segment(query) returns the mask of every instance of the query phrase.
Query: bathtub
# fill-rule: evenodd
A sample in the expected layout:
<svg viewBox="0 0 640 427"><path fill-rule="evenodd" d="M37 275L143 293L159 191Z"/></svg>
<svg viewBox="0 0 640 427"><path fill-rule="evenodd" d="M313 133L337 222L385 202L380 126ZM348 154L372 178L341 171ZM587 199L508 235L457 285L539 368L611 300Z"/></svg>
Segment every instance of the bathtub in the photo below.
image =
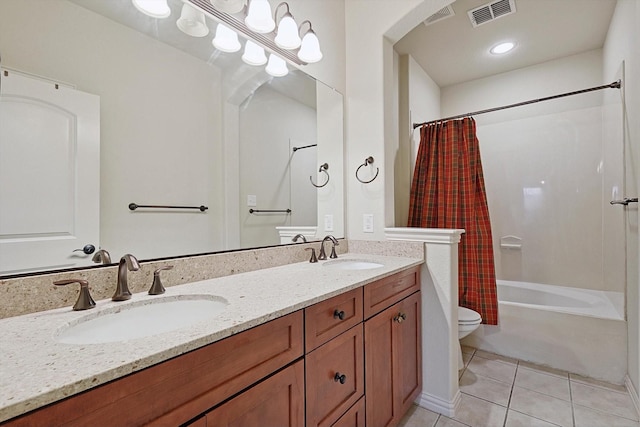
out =
<svg viewBox="0 0 640 427"><path fill-rule="evenodd" d="M483 325L463 340L462 344L506 356L618 384L623 384L627 365L627 329L624 317L624 298L621 292L594 291L568 287L498 280L499 326Z"/></svg>

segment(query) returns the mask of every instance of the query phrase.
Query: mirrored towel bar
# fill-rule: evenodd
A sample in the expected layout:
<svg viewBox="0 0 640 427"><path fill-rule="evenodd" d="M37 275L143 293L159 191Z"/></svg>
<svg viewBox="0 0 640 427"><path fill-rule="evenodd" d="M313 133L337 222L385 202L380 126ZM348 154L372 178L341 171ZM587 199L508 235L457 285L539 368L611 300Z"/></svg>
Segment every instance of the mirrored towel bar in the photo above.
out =
<svg viewBox="0 0 640 427"><path fill-rule="evenodd" d="M613 205L618 204L626 206L630 203L638 203L638 198L625 198L621 200L614 200L610 201L610 204Z"/></svg>
<svg viewBox="0 0 640 427"><path fill-rule="evenodd" d="M291 209L273 210L262 210L252 209L253 208L249 209L249 213L253 214L254 213L286 213L288 214L292 212L292 210Z"/></svg>
<svg viewBox="0 0 640 427"><path fill-rule="evenodd" d="M181 206L159 205L139 205L135 203L130 203L128 206L130 210L134 211L139 208L143 208L166 209L196 209L202 212L207 211L208 207L203 205L199 206Z"/></svg>

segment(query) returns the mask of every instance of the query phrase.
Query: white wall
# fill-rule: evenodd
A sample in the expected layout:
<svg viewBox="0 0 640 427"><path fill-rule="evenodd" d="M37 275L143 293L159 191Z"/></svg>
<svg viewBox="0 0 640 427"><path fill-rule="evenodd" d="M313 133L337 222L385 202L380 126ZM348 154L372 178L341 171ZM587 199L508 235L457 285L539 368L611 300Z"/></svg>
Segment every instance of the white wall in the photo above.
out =
<svg viewBox="0 0 640 427"><path fill-rule="evenodd" d="M413 129L413 123L433 120L442 117L440 111L440 88L413 58L409 55L402 55L399 59L399 93L400 104L399 133L399 144L394 166L395 184L394 194L395 202L395 225L399 227L406 227L408 218L410 192L420 140L420 128Z"/></svg>
<svg viewBox="0 0 640 427"><path fill-rule="evenodd" d="M395 155L399 147L398 109L393 110L397 96L397 85L394 80L393 44L426 18L449 3L445 0L350 0L345 3L346 37L346 131L347 151L345 171L347 195L347 236L352 239L373 240L384 240L384 226L394 226L393 172ZM356 169L368 156L373 156L380 171L378 178L371 184L360 184L353 175ZM374 214L374 233L363 232L363 214Z"/></svg>
<svg viewBox="0 0 640 427"><path fill-rule="evenodd" d="M290 163L298 163L299 153L293 153L290 144L291 140L308 145L317 143L316 122L316 110L281 94L263 85L240 108L240 137L239 144L241 161L239 170L240 194L240 243L242 247L250 247L263 246L267 244L276 245L281 242L275 226L293 225L291 215L276 213L250 214L247 199L248 194L256 196L257 202L255 209L268 210L291 209L291 188ZM306 181L307 195L316 203L317 192L308 179L308 175L314 175L314 181L318 179L315 175L315 158L309 167ZM315 225L316 215L314 210L307 223L301 225ZM296 226L298 221L304 221L303 217L297 219ZM314 147L306 150L316 150Z"/></svg>
<svg viewBox="0 0 640 427"><path fill-rule="evenodd" d="M319 83L316 90L317 112L317 138L318 142L316 172L320 164L329 163L329 171L331 178L327 185L317 190L317 238L323 238L326 234L331 234L337 237L346 237L345 230L345 178L349 179L344 167L345 144L337 144L336 141L344 141L344 107L342 94L329 88ZM333 220L333 230L325 228L325 215L330 215Z"/></svg>
<svg viewBox="0 0 640 427"><path fill-rule="evenodd" d="M306 73L332 87L344 95L346 91L345 64L346 53L345 42L345 0L288 0L291 12L299 25L305 20L311 20L314 30L320 41L323 58L320 62L299 67ZM282 2L275 0L269 0L273 10Z"/></svg>
<svg viewBox="0 0 640 427"><path fill-rule="evenodd" d="M481 148L486 188L492 224L497 277L502 279L543 283L620 292L624 292L624 238L621 212L607 203L622 185L622 138L603 134L607 123L611 126L621 125L621 114L613 114L604 123L602 102L604 90L476 116L477 130ZM443 115L447 116L602 85L602 50L595 50L501 74L444 88L442 92ZM520 250L500 248L500 239L507 236L522 237ZM605 89L616 94L617 89Z"/></svg>
<svg viewBox="0 0 640 427"><path fill-rule="evenodd" d="M218 250L222 248L222 209L218 202L222 195L220 128L220 75L216 68L146 36L66 1L0 1L0 49L4 66L71 83L81 90L99 95L101 99L101 180L94 185L101 195L101 246L110 251L114 260L129 251L142 258ZM208 205L207 213L189 213L131 212L127 207L130 202L141 204ZM165 248L168 242L172 251L156 252L156 248Z"/></svg>
<svg viewBox="0 0 640 427"><path fill-rule="evenodd" d="M603 72L605 79L615 79L620 74L624 60L624 75L625 119L623 128L625 144L625 184L627 197L637 197L640 186L640 123L637 119L640 115L640 46L640 4L635 0L619 0L613 16L603 51ZM628 374L636 393L640 386L640 298L639 294L640 276L638 210L638 204L632 205L625 209L626 245L627 312L628 326Z"/></svg>

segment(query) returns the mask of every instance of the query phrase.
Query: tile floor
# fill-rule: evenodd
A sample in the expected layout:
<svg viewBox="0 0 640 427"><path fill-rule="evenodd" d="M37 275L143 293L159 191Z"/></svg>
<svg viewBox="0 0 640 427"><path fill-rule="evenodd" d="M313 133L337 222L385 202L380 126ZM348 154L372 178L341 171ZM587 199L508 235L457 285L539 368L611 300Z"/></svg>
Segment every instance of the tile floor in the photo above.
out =
<svg viewBox="0 0 640 427"><path fill-rule="evenodd" d="M460 407L453 419L416 406L412 408L401 422L401 427L543 427L640 427L638 415L633 403L624 386L614 385L504 357L467 347L463 347L464 370L460 371L460 390L462 394Z"/></svg>

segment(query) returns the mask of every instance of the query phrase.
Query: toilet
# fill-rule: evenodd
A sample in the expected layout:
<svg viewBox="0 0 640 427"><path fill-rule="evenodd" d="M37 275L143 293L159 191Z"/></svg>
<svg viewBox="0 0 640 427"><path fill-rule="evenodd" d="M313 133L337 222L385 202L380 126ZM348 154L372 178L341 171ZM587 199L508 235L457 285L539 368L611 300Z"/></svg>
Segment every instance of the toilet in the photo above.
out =
<svg viewBox="0 0 640 427"><path fill-rule="evenodd" d="M460 340L467 336L478 328L482 321L481 315L473 310L458 306L458 338ZM461 346L459 341L458 350L458 364L459 370L464 368L464 364L462 356Z"/></svg>

